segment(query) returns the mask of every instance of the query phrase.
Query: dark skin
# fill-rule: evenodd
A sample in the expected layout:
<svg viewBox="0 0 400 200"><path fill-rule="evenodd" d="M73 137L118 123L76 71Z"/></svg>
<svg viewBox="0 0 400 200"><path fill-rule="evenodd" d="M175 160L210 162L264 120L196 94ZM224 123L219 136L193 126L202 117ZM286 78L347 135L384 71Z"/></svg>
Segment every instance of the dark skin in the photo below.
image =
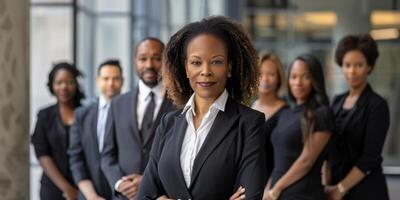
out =
<svg viewBox="0 0 400 200"><path fill-rule="evenodd" d="M358 50L353 50L346 53L343 59L342 71L349 87L349 95L347 96L343 105L343 109L352 109L355 105L358 99L367 85L367 78L372 68L368 64L365 56ZM340 181L340 182L347 192L348 191L355 186L367 176L355 165L346 176L344 179ZM325 191L327 192L329 200L341 200L344 195L339 192L338 185L333 185L331 186L326 186ZM330 179L330 174L327 166L324 173L326 177L325 177L328 183Z"/></svg>
<svg viewBox="0 0 400 200"><path fill-rule="evenodd" d="M315 162L327 144L330 138L330 134L326 131L316 131L310 136L309 140L305 141L304 143L302 152L286 173L281 177L269 191L269 199L279 199L280 194L288 187L305 176L312 168ZM300 60L296 60L293 65L289 73L289 87L290 91L293 95L296 100L296 104L299 105L303 104L310 97L312 89L313 80L311 74L308 67L306 63Z"/></svg>
<svg viewBox="0 0 400 200"><path fill-rule="evenodd" d="M160 73L162 61L162 57L163 47L159 42L150 39L144 41L138 45L137 50L135 57L136 71L139 77L147 86L151 88L155 86L159 83L160 79ZM121 193L130 200L136 199L136 195L138 191L141 182L142 176L138 174L130 174L121 178L122 182L118 186L117 191Z"/></svg>
<svg viewBox="0 0 400 200"><path fill-rule="evenodd" d="M225 44L217 37L207 34L202 34L192 39L193 40L188 44L187 53L187 60L185 66L187 78L188 78L191 86L195 94L194 103L195 101L195 110L196 116L193 116L193 121L196 129L201 125L201 121L208 111L210 107L214 102L224 91L227 79L230 75L230 66L229 66L227 50ZM245 198L245 188L239 187L235 193L230 198L230 200L240 200ZM165 195L158 197L157 200L171 200Z"/></svg>
<svg viewBox="0 0 400 200"><path fill-rule="evenodd" d="M160 73L162 62L162 58L163 46L159 42L152 40L146 40L138 45L137 50L135 57L136 72L140 79L149 87L153 87L157 85L160 79Z"/></svg>
<svg viewBox="0 0 400 200"><path fill-rule="evenodd" d="M72 125L73 119L73 115L75 108L73 99L77 91L77 85L73 76L69 71L62 69L55 74L54 81L52 88L57 99L59 109L62 123L66 125ZM51 179L60 190L63 191L63 196L68 200L73 200L77 199L78 192L76 188L70 184L62 174L58 168L55 164L53 159L49 156L42 156L39 158L39 162L47 176Z"/></svg>

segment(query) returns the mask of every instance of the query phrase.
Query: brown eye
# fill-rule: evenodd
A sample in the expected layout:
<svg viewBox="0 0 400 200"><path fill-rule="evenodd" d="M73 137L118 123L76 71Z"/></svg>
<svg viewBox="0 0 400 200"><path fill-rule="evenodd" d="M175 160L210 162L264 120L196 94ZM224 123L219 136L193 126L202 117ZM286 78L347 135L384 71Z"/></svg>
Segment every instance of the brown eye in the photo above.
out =
<svg viewBox="0 0 400 200"><path fill-rule="evenodd" d="M201 62L199 61L191 61L190 64L193 65L197 66L201 65Z"/></svg>
<svg viewBox="0 0 400 200"><path fill-rule="evenodd" d="M223 61L221 60L216 60L211 62L213 63L211 64L219 65L223 64Z"/></svg>

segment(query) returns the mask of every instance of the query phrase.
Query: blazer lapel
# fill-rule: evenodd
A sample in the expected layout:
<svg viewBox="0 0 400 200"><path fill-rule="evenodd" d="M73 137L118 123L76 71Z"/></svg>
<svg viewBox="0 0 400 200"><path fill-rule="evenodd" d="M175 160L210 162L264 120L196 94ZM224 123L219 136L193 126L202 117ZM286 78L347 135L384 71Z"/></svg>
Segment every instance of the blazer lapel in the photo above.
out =
<svg viewBox="0 0 400 200"><path fill-rule="evenodd" d="M137 115L137 104L138 90L138 86L135 90L131 92L129 100L125 103L128 104L121 108L123 109L127 109L121 113L126 113L127 120L128 119L132 119L130 123L132 131L134 136L137 137L137 141L142 141L141 135L138 128Z"/></svg>
<svg viewBox="0 0 400 200"><path fill-rule="evenodd" d="M92 136L95 146L96 149L100 156L99 147L99 143L97 135L97 131L98 117L98 111L99 101L97 101L97 102L93 104L90 110L90 114L91 132Z"/></svg>
<svg viewBox="0 0 400 200"><path fill-rule="evenodd" d="M195 159L193 167L191 182L189 188L191 188L197 177L204 163L213 151L221 142L230 131L232 127L236 121L239 117L237 110L237 106L233 100L228 98L225 108L225 112L219 111L205 141Z"/></svg>
<svg viewBox="0 0 400 200"><path fill-rule="evenodd" d="M185 117L185 113L183 113L175 117L175 122L172 134L172 139L171 137L172 145L172 154L173 154L170 158L172 163L176 166L174 166L175 171L171 173L176 173L177 179L173 183L169 183L175 185L175 187L180 188L184 196L191 196L186 185L183 175L182 171L180 158L182 145L184 137L186 132L187 126L188 125Z"/></svg>
<svg viewBox="0 0 400 200"><path fill-rule="evenodd" d="M64 126L62 123L61 115L57 105L55 108L54 114L55 116L55 120L57 132L60 136L61 140L60 139L61 146L64 148L62 149L67 149L68 147L68 139L69 139Z"/></svg>
<svg viewBox="0 0 400 200"><path fill-rule="evenodd" d="M337 115L340 111L341 110L344 103L345 98L348 96L348 92L344 94L340 97L340 98L337 103L332 106L334 108L332 108L335 115Z"/></svg>
<svg viewBox="0 0 400 200"><path fill-rule="evenodd" d="M167 112L170 107L172 106L169 100L167 100L167 96L164 96L164 98L161 105L156 118L152 125L152 131L149 132L151 133L147 133L143 135L142 134L143 140L143 147L147 145L153 138L155 133L155 130L158 126L160 122L160 120L163 114Z"/></svg>
<svg viewBox="0 0 400 200"><path fill-rule="evenodd" d="M371 88L368 84L358 99L354 106L350 111L344 120L343 124L342 129L340 129L338 133L341 134L342 134L344 130L351 120L354 115L354 114L359 112L359 109L361 109L368 98L371 92ZM345 95L344 95L338 104L338 107L334 109L335 115L342 109L345 100L348 95L348 93Z"/></svg>

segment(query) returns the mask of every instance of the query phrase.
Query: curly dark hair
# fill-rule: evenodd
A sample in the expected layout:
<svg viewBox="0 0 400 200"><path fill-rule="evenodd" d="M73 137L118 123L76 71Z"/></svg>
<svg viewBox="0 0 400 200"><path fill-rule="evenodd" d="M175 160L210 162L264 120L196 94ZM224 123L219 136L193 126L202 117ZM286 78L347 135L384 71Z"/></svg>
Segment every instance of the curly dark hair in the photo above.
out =
<svg viewBox="0 0 400 200"><path fill-rule="evenodd" d="M336 49L335 56L335 62L341 67L343 63L343 59L346 53L353 50L359 50L365 57L367 61L367 64L371 67L371 71L370 72L372 71L375 65L377 59L379 55L377 44L375 40L368 34L362 34L360 35L348 35L341 39Z"/></svg>
<svg viewBox="0 0 400 200"><path fill-rule="evenodd" d="M81 105L81 100L85 98L85 96L83 92L81 91L79 83L77 79L82 76L82 73L73 65L65 62L61 62L54 65L48 76L48 81L47 86L51 94L54 95L53 85L55 78L55 76L59 70L66 70L72 74L77 86L77 90L74 97L73 102L74 100L74 105L77 107Z"/></svg>
<svg viewBox="0 0 400 200"><path fill-rule="evenodd" d="M240 24L226 17L220 16L213 16L186 25L171 37L165 49L164 56L163 79L169 96L177 107L183 107L193 93L193 91L187 78L185 70L185 62L187 58L187 46L192 39L202 34L210 34L222 40L226 46L229 64L232 68L231 75L228 79L225 87L230 96L237 101L247 105L250 103L250 99L256 91L258 82L258 56L254 48L248 35Z"/></svg>
<svg viewBox="0 0 400 200"><path fill-rule="evenodd" d="M304 104L305 107L301 117L301 126L303 134L303 140L309 139L311 135L314 130L315 120L315 111L318 107L323 106L329 106L329 100L326 92L324 74L322 65L320 61L314 56L310 54L302 54L293 61L289 67L288 72L288 81L289 82L291 72L294 62L300 60L304 62L307 66L312 78L312 90L310 95ZM288 88L289 99L295 102L295 98L291 91L288 82Z"/></svg>

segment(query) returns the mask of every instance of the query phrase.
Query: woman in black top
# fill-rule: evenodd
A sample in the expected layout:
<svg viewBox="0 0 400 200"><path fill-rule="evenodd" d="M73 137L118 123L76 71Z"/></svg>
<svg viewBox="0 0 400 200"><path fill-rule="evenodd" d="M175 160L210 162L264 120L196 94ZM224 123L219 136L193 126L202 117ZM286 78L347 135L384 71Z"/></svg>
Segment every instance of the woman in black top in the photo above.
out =
<svg viewBox="0 0 400 200"><path fill-rule="evenodd" d="M357 36L346 36L339 43L335 55L336 63L341 67L349 88L349 91L336 97L333 102L332 106L334 111L337 131L333 147L329 155L329 164L331 171L331 181L332 186L327 187L330 198L335 200L340 199L362 200L377 199L384 200L389 198L385 178L382 172L382 150L388 129L389 125L389 111L387 103L382 97L375 93L367 81L367 77L373 70L376 60L379 55L377 45L370 35L365 34Z"/></svg>
<svg viewBox="0 0 400 200"><path fill-rule="evenodd" d="M274 152L274 166L271 177L271 188L266 199L278 199L282 200L289 199L297 199L318 200L325 199L324 189L321 183L320 172L326 147L330 139L333 127L333 115L328 103L328 99L325 90L324 78L321 64L316 58L310 55L303 55L296 58L294 62L290 65L288 72L289 96L291 100L295 101L296 106L292 109L287 109L282 112L271 138Z"/></svg>
<svg viewBox="0 0 400 200"><path fill-rule="evenodd" d="M41 181L40 198L44 200L48 199L50 200L77 199L78 190L74 185L68 162L67 152L68 144L68 136L69 128L73 121L73 115L75 108L79 106L81 99L85 97L80 91L77 79L81 74L75 67L67 63L59 63L54 66L49 75L48 80L48 86L49 90L57 99L57 104L48 107L39 111L36 126L33 134L31 140L34 147L37 158L44 171Z"/></svg>
<svg viewBox="0 0 400 200"><path fill-rule="evenodd" d="M256 101L252 104L252 108L259 111L264 113L266 120L266 127L265 131L266 135L266 142L265 147L266 151L267 177L269 177L272 171L273 165L273 150L271 142L271 134L276 125L280 115L284 109L288 108L288 107L285 101L282 97L284 94L286 87L286 79L284 73L284 68L279 59L275 54L265 54L260 56L259 70L260 68L259 74L258 97ZM268 195L270 182L268 180L263 196L265 197Z"/></svg>
<svg viewBox="0 0 400 200"><path fill-rule="evenodd" d="M274 118L275 114L279 112L286 104L285 100L281 98L285 91L286 83L285 85L286 79L284 73L284 69L278 57L274 54L265 54L261 56L259 67L259 77L258 94L257 99L253 102L252 107L254 109L264 113L267 120Z"/></svg>

